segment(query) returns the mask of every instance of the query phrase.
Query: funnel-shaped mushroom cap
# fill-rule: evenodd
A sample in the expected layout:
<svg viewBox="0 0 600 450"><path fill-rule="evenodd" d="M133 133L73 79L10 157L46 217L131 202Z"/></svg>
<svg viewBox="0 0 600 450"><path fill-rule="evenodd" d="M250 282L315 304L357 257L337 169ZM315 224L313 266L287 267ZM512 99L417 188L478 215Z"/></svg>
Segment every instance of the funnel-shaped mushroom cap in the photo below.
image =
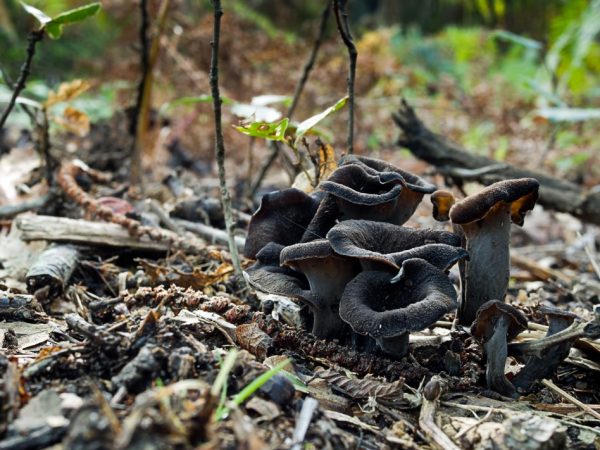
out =
<svg viewBox="0 0 600 450"><path fill-rule="evenodd" d="M334 251L338 254L359 259L364 269L382 269L386 266L398 271L398 263L409 258L410 253L406 254L399 254L413 248L423 255L433 255L429 250L416 250L417 247L435 243L458 247L461 243L460 237L451 232L426 229L415 229L386 223L363 220L350 220L339 223L328 232L327 237ZM419 257L419 253L414 253L415 257Z"/></svg>
<svg viewBox="0 0 600 450"><path fill-rule="evenodd" d="M451 207L455 204L455 199L454 195L450 192L445 190L437 190L429 197L433 205L433 216L436 221L449 221L449 214Z"/></svg>
<svg viewBox="0 0 600 450"><path fill-rule="evenodd" d="M433 324L445 314L456 308L456 291L447 276L440 270L421 259L409 259L402 263L402 276L397 283L391 284L391 275L383 272L373 271L362 272L348 284L344 292L340 306L340 315L357 333L371 336L377 339L398 336L407 332L421 330Z"/></svg>
<svg viewBox="0 0 600 450"><path fill-rule="evenodd" d="M500 317L504 317L508 320L508 325L506 333L506 341L512 341L516 336L527 328L527 319L523 313L512 306L497 300L490 300L481 306L477 312L476 318L471 327L471 334L478 339L485 341L493 334L494 328Z"/></svg>
<svg viewBox="0 0 600 450"><path fill-rule="evenodd" d="M547 336L550 336L556 333L565 329L572 324L575 320L579 318L577 314L558 308L550 306L542 306L538 309L546 316L549 326L548 324Z"/></svg>
<svg viewBox="0 0 600 450"><path fill-rule="evenodd" d="M411 190L425 194L429 194L433 192L437 189L436 186L430 183L418 176L407 171L401 169L385 161L379 159L362 156L352 155L348 155L343 157L340 163L340 166L350 165L354 164L363 165L369 168L371 173L382 172L393 172L401 175L404 180L407 187Z"/></svg>
<svg viewBox="0 0 600 450"><path fill-rule="evenodd" d="M525 213L533 208L538 197L539 182L535 179L531 178L523 178L501 181L493 184L455 204L450 211L450 217L453 223L458 224L465 224L481 220L501 202L510 204L510 213L512 222L518 225L522 225L524 221L524 217Z"/></svg>
<svg viewBox="0 0 600 450"><path fill-rule="evenodd" d="M309 288L309 283L303 275L286 267L280 267L279 263L281 250L284 249L282 245L271 242L264 246L262 250L257 254L257 259L256 263L249 267L246 271L248 281L254 288L267 293L281 295L303 300L305 301L312 300Z"/></svg>
<svg viewBox="0 0 600 450"><path fill-rule="evenodd" d="M319 202L312 197L297 189L290 188L279 191L269 193L263 196L260 207L253 215L248 228L248 234L244 250L244 255L249 258L255 258L257 253L269 242L275 242L284 245L288 245L299 242L307 226L311 221L317 210Z"/></svg>
<svg viewBox="0 0 600 450"><path fill-rule="evenodd" d="M357 264L355 260L343 257L334 253L328 241L324 239L320 239L311 242L292 245L284 248L281 253L280 258L281 264L304 274L308 280L311 292L320 302L313 305L314 322L313 333L319 337L330 338L342 337L340 335L344 329L338 311L340 298L347 284L358 272Z"/></svg>

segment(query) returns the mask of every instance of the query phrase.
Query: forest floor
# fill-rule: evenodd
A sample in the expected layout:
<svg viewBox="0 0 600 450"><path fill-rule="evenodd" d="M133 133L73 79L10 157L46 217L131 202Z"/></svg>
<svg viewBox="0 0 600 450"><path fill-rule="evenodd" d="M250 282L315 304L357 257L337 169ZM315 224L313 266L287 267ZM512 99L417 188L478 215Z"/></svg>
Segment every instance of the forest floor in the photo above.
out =
<svg viewBox="0 0 600 450"><path fill-rule="evenodd" d="M254 291L235 273L222 233L224 226L212 157L213 136L210 106L199 104L192 108L174 110L151 135L152 149L144 155L147 168L143 194L129 192L128 165L131 141L124 112L94 124L86 137L53 133L53 152L60 165L54 189L49 190L42 176L42 162L29 139L15 139L18 129L3 137L0 165L2 192L0 258L0 449L207 448L320 448L505 448L509 449L600 448L600 340L578 339L555 373L515 400L486 389L484 351L465 329L453 326L453 312L426 331L411 334L410 355L398 362L379 352L369 354L316 338L298 326L305 314L297 304ZM405 92L427 127L479 154L578 183L584 191L599 183L598 155L591 152L583 165L576 160L596 137L587 125L574 125L568 133L581 135L573 145L554 146L552 125L535 115L535 105L508 92L501 81L484 77L466 93L450 76L423 86L415 72L386 50L391 30L367 33L358 43L356 152L388 161L461 195L481 189L479 184L446 185L451 180L395 144L399 133L391 118ZM542 338L548 327L539 305L551 305L576 313L582 322L594 320L593 308L600 303L600 229L579 219L538 206L526 217L524 227L513 227L511 277L506 301L524 312L530 324L515 342ZM293 92L300 59L285 55L307 53L306 45L281 43L250 30L245 38L227 30L244 29L234 18L225 21L222 68L223 96L248 103L252 95ZM286 166L278 160L253 198L247 189L270 150L265 143L248 139L229 126L239 120L225 107L227 168L233 195L237 235L241 240L262 193L290 186ZM165 62L158 68L156 84L171 87L171 98L209 89L203 61L189 61L192 54L207 54L212 23L208 20L178 44L187 54L165 44ZM346 62L339 42L326 40L296 115L304 119L345 96ZM345 109L329 120L330 141L338 158L345 148ZM425 199L407 226L445 228L433 220L431 203ZM506 371L510 380L524 364L509 356ZM8 206L34 202L33 212L16 215ZM441 392L433 396L422 388L435 376ZM156 104L168 101L159 87Z"/></svg>

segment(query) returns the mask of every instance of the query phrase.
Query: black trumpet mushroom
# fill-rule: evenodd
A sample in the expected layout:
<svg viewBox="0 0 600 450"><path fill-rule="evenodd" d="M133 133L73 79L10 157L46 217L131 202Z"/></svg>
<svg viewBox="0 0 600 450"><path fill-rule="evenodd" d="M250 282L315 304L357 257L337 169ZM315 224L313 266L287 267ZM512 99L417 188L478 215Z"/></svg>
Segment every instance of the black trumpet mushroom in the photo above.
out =
<svg viewBox="0 0 600 450"><path fill-rule="evenodd" d="M248 233L244 250L244 254L247 258L255 259L259 251L271 241L285 246L299 242L306 229L316 212L320 202L315 198L295 188L290 188L265 194L257 211L253 214L248 227Z"/></svg>
<svg viewBox="0 0 600 450"><path fill-rule="evenodd" d="M415 229L382 222L376 222L364 220L350 220L339 223L328 232L327 237L334 251L338 254L359 260L362 270L384 270L397 272L404 260L415 258L423 259L445 271L448 260L456 261L467 256L467 252L459 247L461 242L460 237L451 232L426 229Z"/></svg>
<svg viewBox="0 0 600 450"><path fill-rule="evenodd" d="M507 346L509 341L513 340L519 333L527 328L527 319L519 310L498 300L490 300L482 305L477 312L476 318L471 327L471 334L482 343L486 356L486 380L488 388L508 397L516 397L516 387L505 377L505 366L508 353Z"/></svg>
<svg viewBox="0 0 600 450"><path fill-rule="evenodd" d="M574 341L567 341L550 346L541 356L532 355L528 357L524 366L514 378L513 383L518 390L525 392L529 391L536 381L548 377L555 371L558 366L569 354ZM550 306L544 306L539 309L546 316L549 325L546 336L552 336L568 328L578 317L576 314Z"/></svg>
<svg viewBox="0 0 600 450"><path fill-rule="evenodd" d="M531 178L518 179L501 181L493 184L453 205L449 214L455 229L461 229L464 234L464 244L470 258L461 269L462 294L457 316L460 324L467 326L471 324L475 318L477 310L486 302L493 299L503 300L508 286L510 267L509 243L511 221L519 226L523 226L525 213L533 208L538 196L539 181Z"/></svg>
<svg viewBox="0 0 600 450"><path fill-rule="evenodd" d="M371 336L384 352L398 358L404 357L408 352L409 332L422 330L433 324L447 313L456 308L456 292L452 283L442 271L422 259L408 259L403 262L399 274L395 277L391 274L379 271L366 271L359 274L347 285L340 303L340 316L358 334Z"/></svg>
<svg viewBox="0 0 600 450"><path fill-rule="evenodd" d="M328 241L324 239L314 241L287 246L281 251L280 260L281 265L302 273L307 280L312 294L310 308L313 313L313 334L320 338L342 338L344 333L347 329L339 316L339 305L342 294L347 284L359 271L357 262L334 253Z"/></svg>

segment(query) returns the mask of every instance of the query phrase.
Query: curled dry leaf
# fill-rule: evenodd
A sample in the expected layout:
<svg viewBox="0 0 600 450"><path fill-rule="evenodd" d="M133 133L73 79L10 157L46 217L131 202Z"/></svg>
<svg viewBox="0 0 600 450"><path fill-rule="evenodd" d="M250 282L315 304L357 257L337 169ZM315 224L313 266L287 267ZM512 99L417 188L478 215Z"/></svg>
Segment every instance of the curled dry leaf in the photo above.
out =
<svg viewBox="0 0 600 450"><path fill-rule="evenodd" d="M374 378L367 375L363 378L351 379L334 370L317 367L315 370L315 374L351 397L355 399L359 399L373 397L383 399L390 399L402 397L404 383L404 379L399 379L391 383Z"/></svg>
<svg viewBox="0 0 600 450"><path fill-rule="evenodd" d="M69 82L65 82L60 85L57 92L51 91L50 92L44 106L48 108L58 103L73 100L91 87L90 81L80 79L76 79Z"/></svg>
<svg viewBox="0 0 600 450"><path fill-rule="evenodd" d="M90 119L85 113L70 106L65 108L62 118L61 116L53 117L54 121L63 127L68 131L80 137L84 137L90 132Z"/></svg>
<svg viewBox="0 0 600 450"><path fill-rule="evenodd" d="M264 359L273 346L273 341L271 337L259 328L256 323L240 324L236 329L236 338L239 346L261 359Z"/></svg>

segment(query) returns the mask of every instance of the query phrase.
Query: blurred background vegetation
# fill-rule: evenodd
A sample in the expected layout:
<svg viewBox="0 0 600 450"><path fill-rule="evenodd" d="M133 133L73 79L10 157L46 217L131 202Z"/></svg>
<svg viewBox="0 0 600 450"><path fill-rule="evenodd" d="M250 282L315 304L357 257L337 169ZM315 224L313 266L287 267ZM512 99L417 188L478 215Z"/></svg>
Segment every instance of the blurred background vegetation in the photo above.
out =
<svg viewBox="0 0 600 450"><path fill-rule="evenodd" d="M597 184L600 175L590 168L600 152L596 131L600 112L600 0L350 0L350 16L359 51L358 81L358 151L382 152L382 148L393 146L395 132L388 119L400 96L410 98L433 128L475 152L528 165L541 165L584 183ZM315 0L223 0L225 15L222 57L222 82L225 95L243 102L261 94L292 94L304 61L312 45L323 2ZM110 117L114 110L132 104L139 75L138 38L139 16L137 1L104 0L102 12L84 25L71 27L60 42L46 39L40 44L25 96L42 99L61 82L83 77L92 81L95 88L76 101L92 120ZM179 0L172 2L156 79L155 108L182 96L208 93L209 45L212 19L209 1ZM297 116L306 117L345 94L345 49L339 44L334 24L330 23L327 40ZM0 1L0 67L8 80L16 80L24 57L27 33L35 25L16 0ZM198 127L188 144L208 159L213 149L210 140L202 137L202 126L210 121L208 106L196 106ZM29 0L31 4L51 14L87 2L71 0ZM151 11L155 14L161 0L150 0ZM7 85L0 85L0 99L9 92ZM13 123L27 120L16 112Z"/></svg>

